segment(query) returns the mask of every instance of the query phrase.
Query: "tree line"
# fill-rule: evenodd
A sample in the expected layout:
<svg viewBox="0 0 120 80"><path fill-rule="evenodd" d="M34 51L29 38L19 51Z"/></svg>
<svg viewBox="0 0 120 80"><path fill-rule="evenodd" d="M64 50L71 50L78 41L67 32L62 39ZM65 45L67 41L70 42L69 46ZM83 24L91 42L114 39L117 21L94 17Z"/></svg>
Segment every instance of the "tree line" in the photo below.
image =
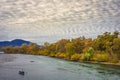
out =
<svg viewBox="0 0 120 80"><path fill-rule="evenodd" d="M15 47L10 46L6 47L3 48L4 52L7 53L11 53L18 54L16 53L26 54L39 55L43 55L47 56L60 58L68 60L77 61L89 61L106 62L112 62L116 63L119 62L120 58L120 39L119 35L120 33L117 31L113 32L115 33L105 32L104 34L96 36L98 37L94 39L82 37L71 39L62 39L54 43L50 43L46 42L41 47L36 44L31 43L30 45L23 44L22 46L18 47L17 46Z"/></svg>

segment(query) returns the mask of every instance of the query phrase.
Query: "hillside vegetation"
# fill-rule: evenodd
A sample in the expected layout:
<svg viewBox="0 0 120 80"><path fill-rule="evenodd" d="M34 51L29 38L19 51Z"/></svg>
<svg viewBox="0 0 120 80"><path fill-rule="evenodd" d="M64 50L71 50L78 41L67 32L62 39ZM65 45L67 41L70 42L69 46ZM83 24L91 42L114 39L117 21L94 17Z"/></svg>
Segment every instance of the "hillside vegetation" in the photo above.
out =
<svg viewBox="0 0 120 80"><path fill-rule="evenodd" d="M41 46L43 47L40 47L36 44L32 44L28 45L24 44L20 47L10 47L12 46L4 47L3 49L5 53L12 53L16 54L19 53L26 54L39 55L43 55L47 56L60 58L68 60L77 61L90 61L103 62L107 62L118 63L120 59L120 41L119 32L115 31L117 32L112 33L108 32L106 32L102 35L98 35L96 39L87 38L87 40L85 37L81 37L73 39L62 39L54 43L51 43L51 44L47 42L43 43L45 44Z"/></svg>

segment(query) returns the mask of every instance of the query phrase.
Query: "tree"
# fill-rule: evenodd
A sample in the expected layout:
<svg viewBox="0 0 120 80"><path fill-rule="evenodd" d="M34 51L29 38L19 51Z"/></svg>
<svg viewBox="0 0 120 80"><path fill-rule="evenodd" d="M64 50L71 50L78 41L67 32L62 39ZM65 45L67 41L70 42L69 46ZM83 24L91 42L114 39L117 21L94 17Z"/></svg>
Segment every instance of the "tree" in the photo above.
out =
<svg viewBox="0 0 120 80"><path fill-rule="evenodd" d="M45 42L43 46L45 48L47 48L50 44L51 43Z"/></svg>
<svg viewBox="0 0 120 80"><path fill-rule="evenodd" d="M31 43L28 48L27 51L28 54L38 54L39 49L40 49L38 45L36 44Z"/></svg>
<svg viewBox="0 0 120 80"><path fill-rule="evenodd" d="M56 51L59 52L66 52L66 48L65 47L68 42L70 42L70 40L64 39L61 40L56 43Z"/></svg>
<svg viewBox="0 0 120 80"><path fill-rule="evenodd" d="M20 48L19 52L22 53L27 53L28 47L28 45L26 44L22 44L22 46Z"/></svg>
<svg viewBox="0 0 120 80"><path fill-rule="evenodd" d="M89 59L93 56L94 50L92 47L88 47L90 48L83 54L83 60L87 60L85 61L91 60Z"/></svg>
<svg viewBox="0 0 120 80"><path fill-rule="evenodd" d="M115 38L113 42L113 46L112 46L114 54L115 53L119 53L120 55L120 38Z"/></svg>
<svg viewBox="0 0 120 80"><path fill-rule="evenodd" d="M114 38L118 38L118 37L120 33L120 32L116 31L113 33Z"/></svg>
<svg viewBox="0 0 120 80"><path fill-rule="evenodd" d="M75 49L72 43L67 43L66 46L66 52L69 59L74 53L75 55Z"/></svg>
<svg viewBox="0 0 120 80"><path fill-rule="evenodd" d="M13 51L12 46L6 46L8 47L4 47L3 50L5 53L12 53L12 49Z"/></svg>
<svg viewBox="0 0 120 80"><path fill-rule="evenodd" d="M74 47L75 52L78 53L82 53L84 48L85 48L85 45L84 40L83 40L80 38L75 38L77 39L73 39L71 42Z"/></svg>
<svg viewBox="0 0 120 80"><path fill-rule="evenodd" d="M52 54L50 53L55 54L56 54L56 44L54 43L52 44L50 44L47 49L48 50L48 54Z"/></svg>

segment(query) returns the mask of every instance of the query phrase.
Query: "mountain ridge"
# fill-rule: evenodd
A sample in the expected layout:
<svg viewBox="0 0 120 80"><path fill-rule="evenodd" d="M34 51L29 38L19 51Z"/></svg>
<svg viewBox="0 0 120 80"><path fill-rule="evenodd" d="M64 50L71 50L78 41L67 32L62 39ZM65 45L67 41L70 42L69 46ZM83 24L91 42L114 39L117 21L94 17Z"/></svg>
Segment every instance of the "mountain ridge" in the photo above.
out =
<svg viewBox="0 0 120 80"><path fill-rule="evenodd" d="M0 47L13 46L21 46L23 44L27 44L28 45L32 42L20 39L15 39L11 41L1 41L0 43Z"/></svg>

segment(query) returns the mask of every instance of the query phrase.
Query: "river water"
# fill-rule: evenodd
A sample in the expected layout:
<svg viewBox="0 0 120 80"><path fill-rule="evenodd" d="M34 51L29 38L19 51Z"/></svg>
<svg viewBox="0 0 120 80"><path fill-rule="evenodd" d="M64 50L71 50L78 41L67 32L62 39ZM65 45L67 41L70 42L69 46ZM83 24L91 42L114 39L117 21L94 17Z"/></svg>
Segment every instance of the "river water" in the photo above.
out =
<svg viewBox="0 0 120 80"><path fill-rule="evenodd" d="M120 80L120 67L115 66L103 65L95 64L83 63L67 61L59 59L52 58L44 56L25 55L19 54L0 54L0 80ZM25 75L24 76L19 74L19 70L20 72L22 69L25 73Z"/></svg>

